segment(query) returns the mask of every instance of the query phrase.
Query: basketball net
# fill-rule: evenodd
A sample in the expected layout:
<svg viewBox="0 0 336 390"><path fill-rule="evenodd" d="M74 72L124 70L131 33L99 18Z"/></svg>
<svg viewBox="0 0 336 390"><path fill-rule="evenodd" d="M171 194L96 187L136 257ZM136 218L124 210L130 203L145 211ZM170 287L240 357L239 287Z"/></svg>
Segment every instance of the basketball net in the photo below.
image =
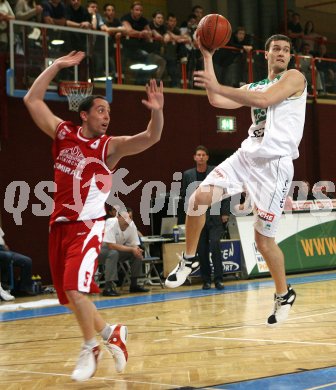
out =
<svg viewBox="0 0 336 390"><path fill-rule="evenodd" d="M59 93L67 97L69 106L69 110L74 111L78 111L79 106L81 101L86 97L92 94L93 87L93 83L80 81L65 81L60 83L59 88Z"/></svg>

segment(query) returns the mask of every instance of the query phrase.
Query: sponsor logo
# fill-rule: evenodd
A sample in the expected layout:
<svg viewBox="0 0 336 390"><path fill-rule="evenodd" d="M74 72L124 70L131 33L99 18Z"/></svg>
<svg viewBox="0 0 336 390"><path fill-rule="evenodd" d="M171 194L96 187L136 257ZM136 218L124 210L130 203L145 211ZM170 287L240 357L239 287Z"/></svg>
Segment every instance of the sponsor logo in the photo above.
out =
<svg viewBox="0 0 336 390"><path fill-rule="evenodd" d="M222 262L223 266L223 271L226 272L234 272L239 270L240 269L240 265L239 264L232 261L224 261Z"/></svg>
<svg viewBox="0 0 336 390"><path fill-rule="evenodd" d="M322 238L316 238L306 239L300 240L301 245L306 256L306 257L321 256L325 256L336 255L336 237L324 237Z"/></svg>
<svg viewBox="0 0 336 390"><path fill-rule="evenodd" d="M253 243L253 249L255 254L257 267L259 273L268 272L269 272L269 270L266 262L263 257L258 250L256 245L257 244Z"/></svg>
<svg viewBox="0 0 336 390"><path fill-rule="evenodd" d="M259 218L263 220L268 222L272 222L274 219L275 215L262 210L257 208L257 214Z"/></svg>
<svg viewBox="0 0 336 390"><path fill-rule="evenodd" d="M90 148L93 149L97 149L100 143L100 139L97 140L91 144L90 143Z"/></svg>
<svg viewBox="0 0 336 390"><path fill-rule="evenodd" d="M287 194L288 190L288 186L289 182L290 181L286 180L284 186L282 190L282 199L280 201L280 208L283 208L284 206L285 201Z"/></svg>

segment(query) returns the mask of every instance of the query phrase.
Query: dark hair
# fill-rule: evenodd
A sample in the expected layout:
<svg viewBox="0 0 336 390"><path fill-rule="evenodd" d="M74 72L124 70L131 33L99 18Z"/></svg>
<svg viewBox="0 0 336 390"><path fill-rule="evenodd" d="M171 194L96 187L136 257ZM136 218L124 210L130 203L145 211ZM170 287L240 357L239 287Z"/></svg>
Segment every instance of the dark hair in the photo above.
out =
<svg viewBox="0 0 336 390"><path fill-rule="evenodd" d="M158 15L160 15L164 16L163 12L159 11L161 10L157 10L152 14L152 18L154 18Z"/></svg>
<svg viewBox="0 0 336 390"><path fill-rule="evenodd" d="M273 41L285 41L289 43L290 45L290 50L292 47L292 42L291 40L288 36L280 34L275 34L268 38L265 44L265 51L269 51L270 46Z"/></svg>
<svg viewBox="0 0 336 390"><path fill-rule="evenodd" d="M314 24L312 20L308 20L305 24L304 29L304 33L306 36L309 32L308 31L308 26L309 22L311 24L311 28L310 32L314 32Z"/></svg>
<svg viewBox="0 0 336 390"><path fill-rule="evenodd" d="M79 105L78 110L79 114L82 111L89 112L91 108L93 105L95 99L101 99L106 100L106 98L104 96L100 95L89 95L82 100Z"/></svg>
<svg viewBox="0 0 336 390"><path fill-rule="evenodd" d="M200 145L196 147L195 152L194 154L196 155L198 151L204 151L208 157L209 155L209 151L205 146L201 145Z"/></svg>
<svg viewBox="0 0 336 390"><path fill-rule="evenodd" d="M107 7L111 6L115 9L116 9L115 5L112 3L106 3L105 5L104 3L103 10L106 11Z"/></svg>
<svg viewBox="0 0 336 390"><path fill-rule="evenodd" d="M130 8L132 9L136 6L142 6L142 3L139 1L134 1L131 6Z"/></svg>
<svg viewBox="0 0 336 390"><path fill-rule="evenodd" d="M98 4L97 0L88 0L87 3L87 7L92 4L94 4L98 5Z"/></svg>
<svg viewBox="0 0 336 390"><path fill-rule="evenodd" d="M170 18L175 18L176 20L176 15L173 13L168 13L166 19L167 20Z"/></svg>
<svg viewBox="0 0 336 390"><path fill-rule="evenodd" d="M200 9L204 10L204 8L200 5L196 5L192 7L192 12L193 14L196 9Z"/></svg>

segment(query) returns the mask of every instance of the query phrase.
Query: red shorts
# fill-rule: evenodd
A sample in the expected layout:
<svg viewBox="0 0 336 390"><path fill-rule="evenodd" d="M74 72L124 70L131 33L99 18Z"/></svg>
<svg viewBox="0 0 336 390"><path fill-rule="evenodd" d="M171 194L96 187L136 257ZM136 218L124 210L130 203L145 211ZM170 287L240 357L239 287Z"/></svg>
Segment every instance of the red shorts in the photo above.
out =
<svg viewBox="0 0 336 390"><path fill-rule="evenodd" d="M53 282L60 302L63 305L69 303L65 291L74 290L86 293L99 293L100 291L94 280L94 275L98 264L97 259L101 246L105 221L103 220L95 220L97 221L75 222L55 223L50 227L49 242L49 260Z"/></svg>

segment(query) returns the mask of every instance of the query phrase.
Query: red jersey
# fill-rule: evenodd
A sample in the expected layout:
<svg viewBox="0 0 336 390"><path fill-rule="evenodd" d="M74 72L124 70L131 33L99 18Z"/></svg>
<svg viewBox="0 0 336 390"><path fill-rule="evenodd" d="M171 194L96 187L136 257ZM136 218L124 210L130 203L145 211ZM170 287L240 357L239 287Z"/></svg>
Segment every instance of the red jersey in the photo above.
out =
<svg viewBox="0 0 336 390"><path fill-rule="evenodd" d="M54 197L54 210L51 216L50 224L63 221L85 221L99 218L105 215L105 210L104 205L110 191L112 183L112 179L111 172L105 163L107 152L107 146L112 137L105 135L94 138L87 138L82 135L82 127L74 125L72 122L61 122L56 129L56 136L53 145L52 151L54 162L54 180L56 185L56 189Z"/></svg>

